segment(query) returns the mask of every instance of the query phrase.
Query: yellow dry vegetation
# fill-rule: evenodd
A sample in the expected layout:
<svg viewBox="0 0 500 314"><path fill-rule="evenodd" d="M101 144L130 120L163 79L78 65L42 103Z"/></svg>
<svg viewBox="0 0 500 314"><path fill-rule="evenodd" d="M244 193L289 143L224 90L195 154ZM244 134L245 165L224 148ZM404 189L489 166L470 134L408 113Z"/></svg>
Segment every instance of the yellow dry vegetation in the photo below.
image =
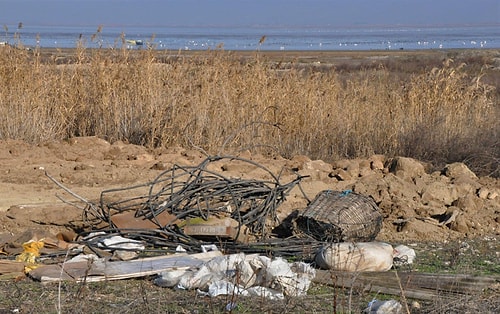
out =
<svg viewBox="0 0 500 314"><path fill-rule="evenodd" d="M434 69L398 75L383 65L349 71L291 61L281 62L269 59L257 52L245 58L237 53L219 50L188 54L146 49L140 51L123 49L88 49L80 46L62 58L57 52L46 58L41 49L29 50L3 46L0 50L0 139L20 139L35 143L81 136L95 135L110 141L121 140L150 147L165 147L175 145L198 147L210 153L231 153L248 149L262 153L289 157L300 154L327 161L342 158L364 157L372 154L401 155L439 162L471 160L476 166L496 170L492 165L498 156L499 109L497 88L482 81L481 70L471 74L467 67L448 58Z"/></svg>

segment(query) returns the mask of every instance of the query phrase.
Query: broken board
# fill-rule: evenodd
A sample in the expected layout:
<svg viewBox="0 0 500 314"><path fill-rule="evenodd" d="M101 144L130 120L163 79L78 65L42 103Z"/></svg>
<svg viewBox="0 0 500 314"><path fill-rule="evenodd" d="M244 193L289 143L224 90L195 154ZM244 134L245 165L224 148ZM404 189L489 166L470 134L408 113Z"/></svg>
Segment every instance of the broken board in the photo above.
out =
<svg viewBox="0 0 500 314"><path fill-rule="evenodd" d="M479 293L491 287L500 282L500 276L480 276L461 274L439 274L408 272L397 272L392 271L384 272L361 272L357 273L326 271L325 270L317 270L315 278L313 282L347 288L361 289L366 292L374 292L395 295L401 295L403 289L405 297L424 300L432 300L438 297L443 298L456 296L458 294L472 294Z"/></svg>
<svg viewBox="0 0 500 314"><path fill-rule="evenodd" d="M175 269L183 269L201 266L204 262L214 257L223 255L220 251L210 251L210 252L194 254L177 254L124 261L105 261L99 260L92 262L88 261L68 262L56 265L44 265L37 268L30 272L29 276L36 280L44 282L57 281L84 281L88 282L116 280L140 277L158 274L164 271Z"/></svg>
<svg viewBox="0 0 500 314"><path fill-rule="evenodd" d="M24 269L26 265L24 262L21 262L13 260L6 260L0 259L0 281L3 280L9 280L20 276L24 276Z"/></svg>

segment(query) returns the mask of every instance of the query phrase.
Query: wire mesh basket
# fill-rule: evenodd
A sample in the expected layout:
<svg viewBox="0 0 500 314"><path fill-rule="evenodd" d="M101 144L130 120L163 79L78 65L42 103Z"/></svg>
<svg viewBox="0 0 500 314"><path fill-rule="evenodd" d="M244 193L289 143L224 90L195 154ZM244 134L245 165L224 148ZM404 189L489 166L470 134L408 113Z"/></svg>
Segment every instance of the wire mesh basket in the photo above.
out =
<svg viewBox="0 0 500 314"><path fill-rule="evenodd" d="M373 241L381 229L382 223L382 217L376 204L372 198L348 190L344 191L323 190L314 199L297 218L296 223L299 230L309 235L318 240L332 242L352 241L361 242Z"/></svg>

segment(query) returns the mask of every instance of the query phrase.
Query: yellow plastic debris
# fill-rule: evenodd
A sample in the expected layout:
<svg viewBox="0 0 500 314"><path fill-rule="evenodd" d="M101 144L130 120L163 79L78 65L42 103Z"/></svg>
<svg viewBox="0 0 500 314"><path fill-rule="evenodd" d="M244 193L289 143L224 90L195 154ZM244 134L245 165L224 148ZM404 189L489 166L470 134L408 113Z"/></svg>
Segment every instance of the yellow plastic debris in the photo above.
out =
<svg viewBox="0 0 500 314"><path fill-rule="evenodd" d="M16 261L23 262L26 264L24 269L25 273L27 273L32 270L38 267L36 260L36 258L40 256L40 249L44 247L44 242L42 238L42 240L31 240L27 242L23 243L23 252L16 257Z"/></svg>

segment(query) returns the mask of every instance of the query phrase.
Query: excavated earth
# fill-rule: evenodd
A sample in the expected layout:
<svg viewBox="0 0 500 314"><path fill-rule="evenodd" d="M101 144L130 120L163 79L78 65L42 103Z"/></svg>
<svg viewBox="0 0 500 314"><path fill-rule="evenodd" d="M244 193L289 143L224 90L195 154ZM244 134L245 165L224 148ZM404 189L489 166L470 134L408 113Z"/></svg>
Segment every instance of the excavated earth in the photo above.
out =
<svg viewBox="0 0 500 314"><path fill-rule="evenodd" d="M393 243L415 241L442 241L490 236L497 237L500 232L500 180L489 177L478 177L462 163L452 163L434 172L424 163L405 157L390 158L380 155L374 155L367 159L351 160L338 160L332 163L311 159L305 156L296 156L291 159L271 158L245 152L238 156L261 165L280 177L281 184L292 182L298 175L307 176L286 196L286 201L278 207L278 218L283 219L295 210L303 210L318 193L324 190L350 190L373 198L378 206L383 217L383 226L376 239ZM177 147L152 151L140 146L120 142L110 143L97 137L86 137L35 145L13 140L0 141L0 234L18 235L29 230L41 230L55 234L83 226L81 206L70 204L78 200L49 178L47 174L59 182L76 195L92 202L97 202L102 191L113 188L121 188L149 182L174 165L196 166L207 157L200 152ZM223 160L210 166L212 171L220 172L224 177L264 180L268 174L260 168L240 161Z"/></svg>

